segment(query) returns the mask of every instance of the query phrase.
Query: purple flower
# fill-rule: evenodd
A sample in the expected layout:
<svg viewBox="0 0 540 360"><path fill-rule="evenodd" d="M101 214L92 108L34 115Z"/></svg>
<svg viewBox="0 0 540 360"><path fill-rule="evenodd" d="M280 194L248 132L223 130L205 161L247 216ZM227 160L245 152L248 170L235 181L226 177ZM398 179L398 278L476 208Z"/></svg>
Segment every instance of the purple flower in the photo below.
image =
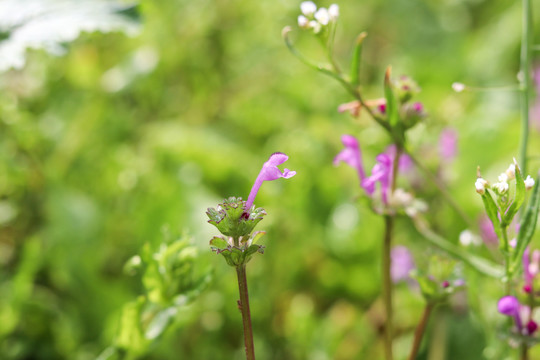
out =
<svg viewBox="0 0 540 360"><path fill-rule="evenodd" d="M391 251L391 269L390 269L392 281L395 283L402 281L410 280L409 272L415 268L414 260L409 250L404 246L394 246Z"/></svg>
<svg viewBox="0 0 540 360"><path fill-rule="evenodd" d="M533 289L534 277L539 273L540 267L540 251L534 250L531 254L528 246L524 252L522 259L523 267L524 284L523 289L526 293L532 293Z"/></svg>
<svg viewBox="0 0 540 360"><path fill-rule="evenodd" d="M382 153L377 156L376 159L377 162L372 169L371 175L363 180L361 184L365 191L371 196L372 196L375 191L377 181L380 183L382 199L384 204L388 204L388 195L390 188L392 173L392 159L388 154Z"/></svg>
<svg viewBox="0 0 540 360"><path fill-rule="evenodd" d="M262 168L254 183L251 190L247 201L245 206L245 210L249 210L253 204L255 198L261 186L264 181L270 181L275 180L281 178L285 178L287 179L292 177L297 173L294 171L290 171L289 169L285 168L283 172L280 171L277 166L282 164L288 160L288 156L284 153L276 152L270 156L269 160L264 163Z"/></svg>
<svg viewBox="0 0 540 360"><path fill-rule="evenodd" d="M457 132L450 128L445 128L441 133L439 140L439 150L440 156L444 161L449 162L454 159L457 153Z"/></svg>
<svg viewBox="0 0 540 360"><path fill-rule="evenodd" d="M346 147L335 157L333 162L334 166L338 165L342 161L346 163L350 166L357 170L359 178L362 183L365 177L365 173L363 168L361 150L357 140L354 136L350 135L343 135L341 139L343 144Z"/></svg>
<svg viewBox="0 0 540 360"><path fill-rule="evenodd" d="M522 322L520 316L520 308L521 306L517 298L513 296L505 296L499 300L498 305L498 310L501 314L513 317L515 321L517 328L521 334L522 328Z"/></svg>
<svg viewBox="0 0 540 360"><path fill-rule="evenodd" d="M361 185L369 196L373 195L375 191L377 183L380 183L381 194L384 205L388 203L388 197L393 175L393 161L395 157L396 150L395 145L389 146L384 153L379 154L376 158L376 163L372 169L371 176L366 177L362 162L361 151L359 144L356 138L350 135L342 135L342 142L345 147L334 159L333 164L337 165L342 161L357 170ZM405 154L400 157L399 168L402 172L408 170L412 165L412 160Z"/></svg>

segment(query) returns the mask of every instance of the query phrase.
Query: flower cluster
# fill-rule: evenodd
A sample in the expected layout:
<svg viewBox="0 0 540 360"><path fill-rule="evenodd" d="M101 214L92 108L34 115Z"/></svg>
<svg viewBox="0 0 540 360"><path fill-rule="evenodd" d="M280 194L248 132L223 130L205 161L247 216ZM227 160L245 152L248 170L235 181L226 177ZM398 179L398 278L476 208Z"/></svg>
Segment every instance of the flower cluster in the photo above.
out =
<svg viewBox="0 0 540 360"><path fill-rule="evenodd" d="M509 182L516 179L516 163L512 163L514 164L510 164L507 170L498 176L498 182L494 183L490 185L488 181L479 176L475 183L476 192L483 195L487 189L491 188L496 194L500 195L504 195L508 192L509 188ZM528 190L532 189L534 187L535 183L534 179L529 175L524 180L525 189Z"/></svg>
<svg viewBox="0 0 540 360"><path fill-rule="evenodd" d="M395 209L400 208L411 216L415 215L418 211L424 211L426 207L424 203L417 200L410 194L401 189L396 189L393 193L391 190L394 174L393 173L394 161L396 154L396 150L395 146L389 146L386 151L376 156L376 162L371 171L371 175L367 176L363 166L361 150L357 139L351 135L342 135L342 142L345 148L334 158L334 165L337 166L340 162L344 162L357 171L361 186L369 197L374 198L378 188L383 205L391 207ZM399 160L398 168L401 172L406 171L412 167L412 160L404 153Z"/></svg>
<svg viewBox="0 0 540 360"><path fill-rule="evenodd" d="M514 319L515 325L515 329L518 334L522 335L529 336L533 335L538 328L538 324L533 320L531 319L530 315L531 309L527 306L522 305L516 297L512 296L504 296L499 300L498 305L498 310L501 314L505 315L510 316Z"/></svg>
<svg viewBox="0 0 540 360"><path fill-rule="evenodd" d="M222 235L213 237L210 242L211 248L215 252L224 256L228 264L232 266L237 266L242 265L248 262L253 254L257 252L263 253L264 246L256 244L265 233L264 231L259 231L253 232L254 228L263 218L266 214L265 210L261 208L256 208L253 204L255 197L264 181L270 181L282 178L290 178L297 173L286 169L282 172L277 166L283 164L289 157L282 153L275 153L270 156L268 161L264 163L262 168L251 190L247 201L243 201L242 198L238 198L232 197L226 200L215 208L208 208L207 215L210 219L208 222L215 226L220 231Z"/></svg>
<svg viewBox="0 0 540 360"><path fill-rule="evenodd" d="M339 15L339 8L337 4L330 5L328 9L321 7L318 10L316 4L311 1L305 1L301 3L300 7L302 14L298 16L298 24L300 28L312 30L315 34L319 34L323 32L323 30L327 28L330 23L336 22Z"/></svg>

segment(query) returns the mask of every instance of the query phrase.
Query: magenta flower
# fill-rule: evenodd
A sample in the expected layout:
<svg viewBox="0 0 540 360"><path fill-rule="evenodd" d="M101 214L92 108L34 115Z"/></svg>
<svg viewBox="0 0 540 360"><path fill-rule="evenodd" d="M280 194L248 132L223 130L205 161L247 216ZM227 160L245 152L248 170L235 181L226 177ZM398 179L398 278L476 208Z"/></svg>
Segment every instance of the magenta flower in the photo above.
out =
<svg viewBox="0 0 540 360"><path fill-rule="evenodd" d="M288 156L284 153L276 152L271 155L268 161L265 162L251 189L248 199L245 205L245 210L249 210L253 204L255 198L261 186L264 181L270 181L275 180L281 178L285 178L287 179L292 177L297 173L294 171L290 171L289 169L285 168L283 172L280 171L277 166L282 164L288 160Z"/></svg>
<svg viewBox="0 0 540 360"><path fill-rule="evenodd" d="M534 250L531 256L530 251L528 246L524 252L522 259L523 267L524 284L523 288L524 292L529 293L533 293L533 284L535 276L539 273L540 267L540 251Z"/></svg>
<svg viewBox="0 0 540 360"><path fill-rule="evenodd" d="M388 154L382 153L377 156L376 159L377 162L372 169L372 175L362 180L361 185L368 194L368 195L372 196L375 191L377 181L380 185L382 199L384 204L388 204L388 197L390 188L392 173L392 159Z"/></svg>
<svg viewBox="0 0 540 360"><path fill-rule="evenodd" d="M449 162L454 159L457 154L457 132L450 128L445 128L441 133L439 139L439 151L441 159L447 162Z"/></svg>
<svg viewBox="0 0 540 360"><path fill-rule="evenodd" d="M522 330L522 322L520 316L520 308L521 306L517 298L513 296L505 296L500 299L498 303L498 310L501 314L513 317L515 321L517 327L520 333Z"/></svg>
<svg viewBox="0 0 540 360"><path fill-rule="evenodd" d="M391 267L390 272L392 281L395 283L402 281L406 281L411 279L409 275L411 270L415 269L415 266L413 258L409 250L404 246L394 246L391 251Z"/></svg>
<svg viewBox="0 0 540 360"><path fill-rule="evenodd" d="M384 153L379 154L376 158L377 162L372 169L371 176L366 177L362 162L361 151L359 144L356 138L350 135L342 135L342 142L345 147L334 159L333 164L337 165L342 161L346 163L357 171L362 187L370 197L375 193L377 183L379 183L381 192L382 200L384 204L388 204L388 198L393 175L393 161L395 157L395 146L389 146ZM412 166L412 160L406 155L400 156L399 169L404 172Z"/></svg>
<svg viewBox="0 0 540 360"><path fill-rule="evenodd" d="M365 173L363 168L361 150L359 144L357 140L354 136L350 135L343 135L341 139L343 144L345 147L334 159L333 163L335 167L342 161L346 163L357 171L361 183L365 177Z"/></svg>

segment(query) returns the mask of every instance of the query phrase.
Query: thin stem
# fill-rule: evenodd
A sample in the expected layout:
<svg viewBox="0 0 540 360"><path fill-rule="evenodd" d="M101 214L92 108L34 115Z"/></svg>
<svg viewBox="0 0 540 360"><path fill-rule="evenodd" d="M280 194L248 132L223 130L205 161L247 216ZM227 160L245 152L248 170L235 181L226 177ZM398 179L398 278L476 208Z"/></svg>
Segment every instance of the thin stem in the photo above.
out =
<svg viewBox="0 0 540 360"><path fill-rule="evenodd" d="M532 85L531 76L531 62L532 30L532 9L531 0L522 0L522 24L523 28L521 48L520 67L521 79L520 77L522 95L521 98L521 127L520 150L520 166L523 173L526 174L527 170L527 151L528 143L529 121L529 97Z"/></svg>
<svg viewBox="0 0 540 360"><path fill-rule="evenodd" d="M523 360L527 360L529 359L528 354L528 348L527 344L523 343L520 347L520 359Z"/></svg>
<svg viewBox="0 0 540 360"><path fill-rule="evenodd" d="M246 355L246 360L255 360L254 346L249 301L247 281L246 274L246 268L245 264L236 267L239 289L240 299L238 303L242 315L244 334L244 339Z"/></svg>
<svg viewBox="0 0 540 360"><path fill-rule="evenodd" d="M385 227L382 260L383 288L383 294L386 317L385 326L385 335L384 339L385 357L386 360L392 360L393 356L392 348L393 326L392 288L391 271L390 273L391 265L391 259L390 255L391 247L391 243L394 221L394 217L390 215L384 215Z"/></svg>
<svg viewBox="0 0 540 360"><path fill-rule="evenodd" d="M424 332L434 305L430 303L427 303L424 309L422 317L415 331L413 346L408 359L412 360L416 359L417 354L420 347Z"/></svg>
<svg viewBox="0 0 540 360"><path fill-rule="evenodd" d="M511 283L510 260L511 260L510 253L510 248L507 231L507 227L501 227L502 240L504 241L500 245L504 258L505 266L504 264L505 272L505 276L503 280L505 283L505 289L506 295L510 295L511 289Z"/></svg>

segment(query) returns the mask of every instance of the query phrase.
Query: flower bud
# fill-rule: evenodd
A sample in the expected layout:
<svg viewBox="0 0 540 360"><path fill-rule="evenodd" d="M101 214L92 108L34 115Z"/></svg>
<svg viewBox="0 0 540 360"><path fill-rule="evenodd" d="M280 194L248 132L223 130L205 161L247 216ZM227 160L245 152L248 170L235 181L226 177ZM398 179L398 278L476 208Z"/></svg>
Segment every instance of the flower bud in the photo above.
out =
<svg viewBox="0 0 540 360"><path fill-rule="evenodd" d="M305 16L309 17L314 16L312 15L316 12L317 8L314 2L310 1L305 1L300 4L301 13L302 12Z"/></svg>
<svg viewBox="0 0 540 360"><path fill-rule="evenodd" d="M525 186L526 190L529 190L533 188L535 184L535 181L529 174L526 179L524 181Z"/></svg>
<svg viewBox="0 0 540 360"><path fill-rule="evenodd" d="M487 187L488 183L485 179L481 178L477 178L476 183L475 181L476 192L482 195L485 193L486 185Z"/></svg>
<svg viewBox="0 0 540 360"><path fill-rule="evenodd" d="M339 17L339 6L336 4L331 4L328 9L328 12L331 20L334 21Z"/></svg>

